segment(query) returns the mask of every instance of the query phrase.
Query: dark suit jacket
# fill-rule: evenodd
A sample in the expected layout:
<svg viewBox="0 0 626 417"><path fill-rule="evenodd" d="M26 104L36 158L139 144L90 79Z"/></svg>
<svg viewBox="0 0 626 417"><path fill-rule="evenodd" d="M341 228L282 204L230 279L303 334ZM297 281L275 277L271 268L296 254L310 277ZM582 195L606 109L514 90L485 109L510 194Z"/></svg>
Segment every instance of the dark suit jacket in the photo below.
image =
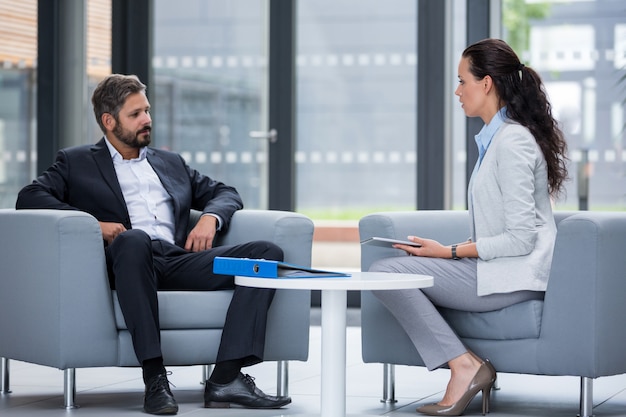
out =
<svg viewBox="0 0 626 417"><path fill-rule="evenodd" d="M110 153L103 138L97 144L73 147L59 151L55 163L39 177L20 191L16 204L16 209L54 209L79 210L92 214L98 221L122 223L128 230L132 228L127 208L121 190ZM162 184L173 199L175 224L175 243L183 248L186 239L190 209L218 215L223 221L222 230L226 229L234 212L244 207L242 201L235 189L201 174L188 166L180 155L159 149L148 148L147 159L160 179Z"/></svg>

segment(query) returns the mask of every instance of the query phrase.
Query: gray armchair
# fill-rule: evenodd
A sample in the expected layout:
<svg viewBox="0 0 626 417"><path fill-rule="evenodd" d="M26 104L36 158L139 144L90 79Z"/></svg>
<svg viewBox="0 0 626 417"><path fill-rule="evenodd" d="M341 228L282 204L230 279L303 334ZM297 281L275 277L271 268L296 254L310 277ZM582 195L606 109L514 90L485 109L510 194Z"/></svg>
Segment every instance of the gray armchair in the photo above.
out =
<svg viewBox="0 0 626 417"><path fill-rule="evenodd" d="M84 367L139 366L114 291L109 290L101 232L96 219L85 213L76 211L0 209L0 266L0 356L2 391L9 392L9 358L65 370L64 399L66 408L73 408L75 400L75 369ZM226 312L232 295L231 291L206 292L164 291L158 293L163 355L166 365L209 365L215 362ZM269 312L265 354L265 361L278 361L278 395L287 395L287 360L307 360L308 352L310 312L310 292L278 290ZM218 240L218 244L232 244L261 239L272 241L284 249L286 262L310 267L313 225L309 218L293 212L243 210L235 213L228 232ZM196 221L200 213L192 212L192 217Z"/></svg>
<svg viewBox="0 0 626 417"><path fill-rule="evenodd" d="M481 313L472 313L446 309L440 310L467 346L482 357L489 358L499 372L542 375L581 376L580 417L592 416L592 387L594 378L626 373L626 304L623 299L626 292L626 257L623 252L626 239L626 212L555 212L558 233L548 287L543 301L528 301L496 311ZM393 364L424 366L423 362L407 336L395 319L370 292L362 292L362 354L364 362L384 363L383 394L385 401L394 401ZM469 235L468 213L464 211L417 211L413 212L378 213L360 219L360 239L376 236L402 238L415 233L448 244L466 240ZM361 269L366 271L375 260L385 257L403 255L402 250L362 246Z"/></svg>

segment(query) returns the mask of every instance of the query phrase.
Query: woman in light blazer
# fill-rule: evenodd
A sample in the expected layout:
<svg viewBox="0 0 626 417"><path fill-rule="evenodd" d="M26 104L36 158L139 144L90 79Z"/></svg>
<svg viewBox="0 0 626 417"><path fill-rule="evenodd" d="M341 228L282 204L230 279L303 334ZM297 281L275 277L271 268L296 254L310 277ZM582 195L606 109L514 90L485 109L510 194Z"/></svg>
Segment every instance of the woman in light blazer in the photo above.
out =
<svg viewBox="0 0 626 417"><path fill-rule="evenodd" d="M556 229L551 206L551 197L557 197L567 177L565 140L552 115L541 79L535 71L521 63L512 49L501 39L485 39L470 46L463 52L458 68L459 85L455 91L467 117L481 117L485 125L475 137L479 151L479 157L469 183L468 202L472 236L468 241L446 246L436 241L413 236L407 238L422 247L394 245L410 255L379 260L371 266L370 271L425 274L434 276L434 287L407 291L377 291L373 292L399 321L411 339L428 369L432 370L447 365L451 371L451 377L441 402L420 406L416 411L429 415L461 415L471 400L482 390L484 415L488 411L490 390L496 378L496 371L488 360L483 360L467 349L437 310L438 306L466 311L480 312L496 310L531 299L541 299L546 289L556 234Z"/></svg>

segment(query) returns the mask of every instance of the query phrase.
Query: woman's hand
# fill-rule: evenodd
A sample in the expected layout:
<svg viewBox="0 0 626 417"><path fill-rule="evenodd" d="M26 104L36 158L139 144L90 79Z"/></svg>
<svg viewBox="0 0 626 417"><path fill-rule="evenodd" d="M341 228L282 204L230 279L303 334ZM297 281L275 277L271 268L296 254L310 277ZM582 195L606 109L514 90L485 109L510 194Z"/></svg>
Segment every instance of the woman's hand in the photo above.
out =
<svg viewBox="0 0 626 417"><path fill-rule="evenodd" d="M435 240L429 239L425 239L414 236L408 236L407 240L411 241L420 245L419 247L400 244L394 244L392 247L403 250L410 256L416 256L451 259L452 255L451 246L445 246ZM478 254L476 244L470 238L467 241L459 243L457 246L457 255L459 258L463 258L467 257L474 258L478 257Z"/></svg>
<svg viewBox="0 0 626 417"><path fill-rule="evenodd" d="M411 241L422 246L418 247L400 244L394 244L392 247L403 250L410 256L418 256L440 258L450 258L450 254L451 252L449 247L445 246L434 240L430 239L425 239L414 236L408 236L407 240Z"/></svg>

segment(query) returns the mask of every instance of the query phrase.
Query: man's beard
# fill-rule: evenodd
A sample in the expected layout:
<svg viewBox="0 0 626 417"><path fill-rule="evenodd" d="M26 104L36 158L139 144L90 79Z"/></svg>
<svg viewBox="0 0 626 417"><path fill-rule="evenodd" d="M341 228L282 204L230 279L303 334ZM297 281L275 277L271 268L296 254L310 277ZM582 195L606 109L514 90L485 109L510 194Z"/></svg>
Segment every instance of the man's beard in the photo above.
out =
<svg viewBox="0 0 626 417"><path fill-rule="evenodd" d="M151 140L150 134L151 128L149 126L142 129L140 132L143 132L147 130L147 134L144 135L142 139L140 139L139 134L134 133L124 129L118 122L112 132L118 140L133 148L141 148L150 144Z"/></svg>

